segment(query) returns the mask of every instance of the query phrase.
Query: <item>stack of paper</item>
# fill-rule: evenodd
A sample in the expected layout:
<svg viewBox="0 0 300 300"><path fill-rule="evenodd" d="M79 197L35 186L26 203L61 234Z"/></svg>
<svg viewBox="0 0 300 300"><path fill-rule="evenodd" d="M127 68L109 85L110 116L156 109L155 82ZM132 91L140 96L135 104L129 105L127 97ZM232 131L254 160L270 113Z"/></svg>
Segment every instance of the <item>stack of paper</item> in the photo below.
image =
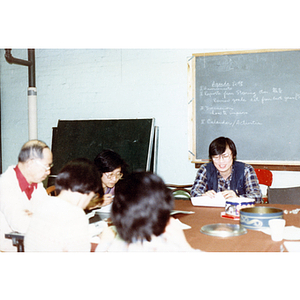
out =
<svg viewBox="0 0 300 300"><path fill-rule="evenodd" d="M194 206L199 206L218 207L225 207L225 203L226 201L222 194L218 192L214 198L207 197L209 196L191 197L191 201Z"/></svg>
<svg viewBox="0 0 300 300"><path fill-rule="evenodd" d="M89 224L89 233L90 237L93 237L100 234L106 227L108 227L107 223L104 221L100 221L98 222L94 222L96 223Z"/></svg>
<svg viewBox="0 0 300 300"><path fill-rule="evenodd" d="M288 241L290 242L285 241L284 244L284 245L288 252L300 252L300 242L294 242Z"/></svg>

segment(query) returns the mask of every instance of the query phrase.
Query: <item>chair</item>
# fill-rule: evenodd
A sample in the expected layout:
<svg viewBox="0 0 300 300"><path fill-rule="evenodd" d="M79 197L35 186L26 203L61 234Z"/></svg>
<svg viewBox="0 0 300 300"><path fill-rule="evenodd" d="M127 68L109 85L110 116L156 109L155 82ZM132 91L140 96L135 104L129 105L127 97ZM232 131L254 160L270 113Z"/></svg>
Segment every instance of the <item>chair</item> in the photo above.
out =
<svg viewBox="0 0 300 300"><path fill-rule="evenodd" d="M269 188L272 184L273 180L273 175L271 171L266 169L255 169L255 172L257 176L259 183L260 184L265 185ZM268 203L268 190L267 188L267 192L266 196L263 196L263 203Z"/></svg>
<svg viewBox="0 0 300 300"><path fill-rule="evenodd" d="M180 185L171 184L167 185L167 187L172 190L173 195L175 199L187 199L189 200L191 198L190 193L190 191L192 187L192 185Z"/></svg>
<svg viewBox="0 0 300 300"><path fill-rule="evenodd" d="M10 239L12 239L13 246L16 246L17 248L17 252L24 252L24 234L23 234L16 232L10 232L12 233L5 234L5 238Z"/></svg>
<svg viewBox="0 0 300 300"><path fill-rule="evenodd" d="M57 192L55 186L56 185L51 185L53 186L49 186L46 190L47 194L51 196L57 196Z"/></svg>
<svg viewBox="0 0 300 300"><path fill-rule="evenodd" d="M300 205L300 186L296 186L298 187L275 188L268 188L268 199L270 204L296 204Z"/></svg>

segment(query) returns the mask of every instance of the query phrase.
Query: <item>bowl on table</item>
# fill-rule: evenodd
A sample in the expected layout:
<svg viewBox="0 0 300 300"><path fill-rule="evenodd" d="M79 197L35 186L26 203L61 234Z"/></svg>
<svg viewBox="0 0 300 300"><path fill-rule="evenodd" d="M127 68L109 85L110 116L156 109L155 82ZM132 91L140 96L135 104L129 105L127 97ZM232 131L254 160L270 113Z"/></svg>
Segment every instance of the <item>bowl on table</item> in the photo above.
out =
<svg viewBox="0 0 300 300"><path fill-rule="evenodd" d="M283 210L278 208L262 206L254 206L256 207L252 207L242 208L240 211L240 225L248 229L259 230L264 228L268 228L269 226L268 221L274 219L283 219Z"/></svg>

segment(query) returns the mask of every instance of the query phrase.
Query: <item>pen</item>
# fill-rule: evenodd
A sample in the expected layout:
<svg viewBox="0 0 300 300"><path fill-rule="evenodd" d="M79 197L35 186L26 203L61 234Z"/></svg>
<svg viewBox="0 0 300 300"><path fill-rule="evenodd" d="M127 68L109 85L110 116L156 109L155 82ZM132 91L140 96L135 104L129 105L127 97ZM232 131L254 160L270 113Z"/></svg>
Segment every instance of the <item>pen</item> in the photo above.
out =
<svg viewBox="0 0 300 300"><path fill-rule="evenodd" d="M222 214L221 212L221 217L235 220L239 220L239 217L235 216L231 216L226 214Z"/></svg>
<svg viewBox="0 0 300 300"><path fill-rule="evenodd" d="M235 218L234 216L224 215L222 216L225 218L232 219L236 219Z"/></svg>

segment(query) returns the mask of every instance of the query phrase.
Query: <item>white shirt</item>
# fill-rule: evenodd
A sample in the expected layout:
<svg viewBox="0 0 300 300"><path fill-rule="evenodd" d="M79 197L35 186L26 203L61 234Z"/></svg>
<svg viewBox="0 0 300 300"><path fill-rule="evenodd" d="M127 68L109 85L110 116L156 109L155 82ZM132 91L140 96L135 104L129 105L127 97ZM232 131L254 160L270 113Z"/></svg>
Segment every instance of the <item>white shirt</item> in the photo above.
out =
<svg viewBox="0 0 300 300"><path fill-rule="evenodd" d="M21 190L14 169L15 166L10 166L0 177L0 251L17 251L16 247L12 245L12 239L5 239L5 234L14 231L25 233L29 225L31 218L29 214L25 211L33 212L37 203L48 197L46 191L42 183L39 183L37 187L32 193L32 197L29 201L24 191L23 193Z"/></svg>
<svg viewBox="0 0 300 300"><path fill-rule="evenodd" d="M58 197L49 197L46 200L39 204L32 216L32 219L25 235L24 244L25 252L32 251L54 251L58 252L71 251L81 251L88 252L91 248L88 219L82 208L74 205Z"/></svg>

